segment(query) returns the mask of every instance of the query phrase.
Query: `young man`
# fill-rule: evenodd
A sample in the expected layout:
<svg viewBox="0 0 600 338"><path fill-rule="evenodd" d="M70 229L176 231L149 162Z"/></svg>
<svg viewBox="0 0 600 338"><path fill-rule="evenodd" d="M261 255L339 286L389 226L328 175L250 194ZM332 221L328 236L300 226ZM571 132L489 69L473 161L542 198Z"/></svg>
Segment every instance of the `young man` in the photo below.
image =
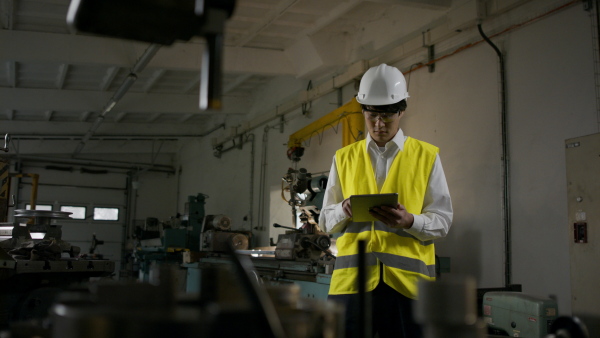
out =
<svg viewBox="0 0 600 338"><path fill-rule="evenodd" d="M382 64L368 70L361 80L357 100L362 106L368 133L366 140L360 141L338 150L334 157L325 194L321 218L322 227L331 233L342 232L337 241L338 252L328 298L346 305L346 335L354 338L358 333L359 312L358 303L358 240L366 241L367 280L366 290L371 298L373 335L378 334L380 338L391 337L402 337L413 338L422 336L420 327L413 321L412 310L413 303L417 296L417 284L419 280L435 280L435 254L433 240L445 236L450 228L453 212L447 184L438 153L439 149L433 145L405 136L399 126L400 120L405 112L408 95L404 76L397 68ZM354 195L380 193L398 193L398 203L394 208L385 206L376 208L370 213L379 221L373 222L353 222L349 196Z"/></svg>

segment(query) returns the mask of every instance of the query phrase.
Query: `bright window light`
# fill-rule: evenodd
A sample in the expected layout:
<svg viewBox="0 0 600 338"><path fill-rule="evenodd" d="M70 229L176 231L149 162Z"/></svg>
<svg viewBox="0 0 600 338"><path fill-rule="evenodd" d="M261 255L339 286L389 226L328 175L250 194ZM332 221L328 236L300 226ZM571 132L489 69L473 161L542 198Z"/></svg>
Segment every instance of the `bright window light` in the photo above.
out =
<svg viewBox="0 0 600 338"><path fill-rule="evenodd" d="M39 210L52 211L52 205L36 204L36 208L34 209ZM26 210L31 210L31 206L30 204L26 204Z"/></svg>
<svg viewBox="0 0 600 338"><path fill-rule="evenodd" d="M70 215L72 219L77 219L81 220L86 218L86 207L74 206L61 206L61 207L60 211L65 212L71 212L72 214Z"/></svg>
<svg viewBox="0 0 600 338"><path fill-rule="evenodd" d="M94 220L116 221L120 220L119 219L119 209L117 208L105 208L95 207L94 210Z"/></svg>

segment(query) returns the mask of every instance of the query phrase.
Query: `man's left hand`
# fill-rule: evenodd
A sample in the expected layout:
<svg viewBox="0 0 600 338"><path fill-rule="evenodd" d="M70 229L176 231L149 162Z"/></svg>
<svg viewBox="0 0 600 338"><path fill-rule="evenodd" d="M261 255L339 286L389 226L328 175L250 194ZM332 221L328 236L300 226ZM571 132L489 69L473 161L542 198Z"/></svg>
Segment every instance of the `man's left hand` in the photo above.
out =
<svg viewBox="0 0 600 338"><path fill-rule="evenodd" d="M414 220L414 216L406 210L404 206L398 203L396 207L394 208L387 206L382 206L373 208L370 212L371 215L388 226L394 228L399 228L408 229L412 227Z"/></svg>

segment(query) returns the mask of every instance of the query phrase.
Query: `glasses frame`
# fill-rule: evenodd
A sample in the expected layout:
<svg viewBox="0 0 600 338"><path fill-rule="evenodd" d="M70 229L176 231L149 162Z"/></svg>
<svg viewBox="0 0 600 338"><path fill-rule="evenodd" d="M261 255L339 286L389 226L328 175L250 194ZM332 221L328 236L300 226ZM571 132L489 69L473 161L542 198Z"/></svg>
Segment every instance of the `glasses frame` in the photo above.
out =
<svg viewBox="0 0 600 338"><path fill-rule="evenodd" d="M363 112L368 120L369 120L376 123L380 118L383 123L389 123L395 120L400 114L400 110L399 110L395 112L379 112L371 111L363 109ZM377 114L374 117L373 114Z"/></svg>

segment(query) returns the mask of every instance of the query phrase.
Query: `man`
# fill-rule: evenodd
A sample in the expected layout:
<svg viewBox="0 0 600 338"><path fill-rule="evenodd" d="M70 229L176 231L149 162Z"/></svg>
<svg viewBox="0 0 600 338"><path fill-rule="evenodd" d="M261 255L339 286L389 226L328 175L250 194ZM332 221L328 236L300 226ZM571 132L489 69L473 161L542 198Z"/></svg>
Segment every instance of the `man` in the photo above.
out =
<svg viewBox="0 0 600 338"><path fill-rule="evenodd" d="M337 241L338 254L330 286L329 299L343 303L347 309L346 326L346 335L352 337L358 334L359 313L358 302L358 263L357 256L359 239L366 242L367 279L366 290L371 298L373 335L377 334L381 337L402 337L413 338L422 336L420 327L413 321L412 304L417 297L417 284L419 280L435 280L435 254L433 240L445 236L451 224L453 212L447 184L438 153L439 149L433 145L405 136L398 123L406 111L408 95L404 76L397 68L382 64L368 70L361 80L356 100L361 104L368 133L366 140L360 141L338 150L334 156L326 190L321 215L322 224L329 233L342 232ZM398 193L398 202L395 207L381 206L370 212L378 222L352 222L350 195Z"/></svg>

